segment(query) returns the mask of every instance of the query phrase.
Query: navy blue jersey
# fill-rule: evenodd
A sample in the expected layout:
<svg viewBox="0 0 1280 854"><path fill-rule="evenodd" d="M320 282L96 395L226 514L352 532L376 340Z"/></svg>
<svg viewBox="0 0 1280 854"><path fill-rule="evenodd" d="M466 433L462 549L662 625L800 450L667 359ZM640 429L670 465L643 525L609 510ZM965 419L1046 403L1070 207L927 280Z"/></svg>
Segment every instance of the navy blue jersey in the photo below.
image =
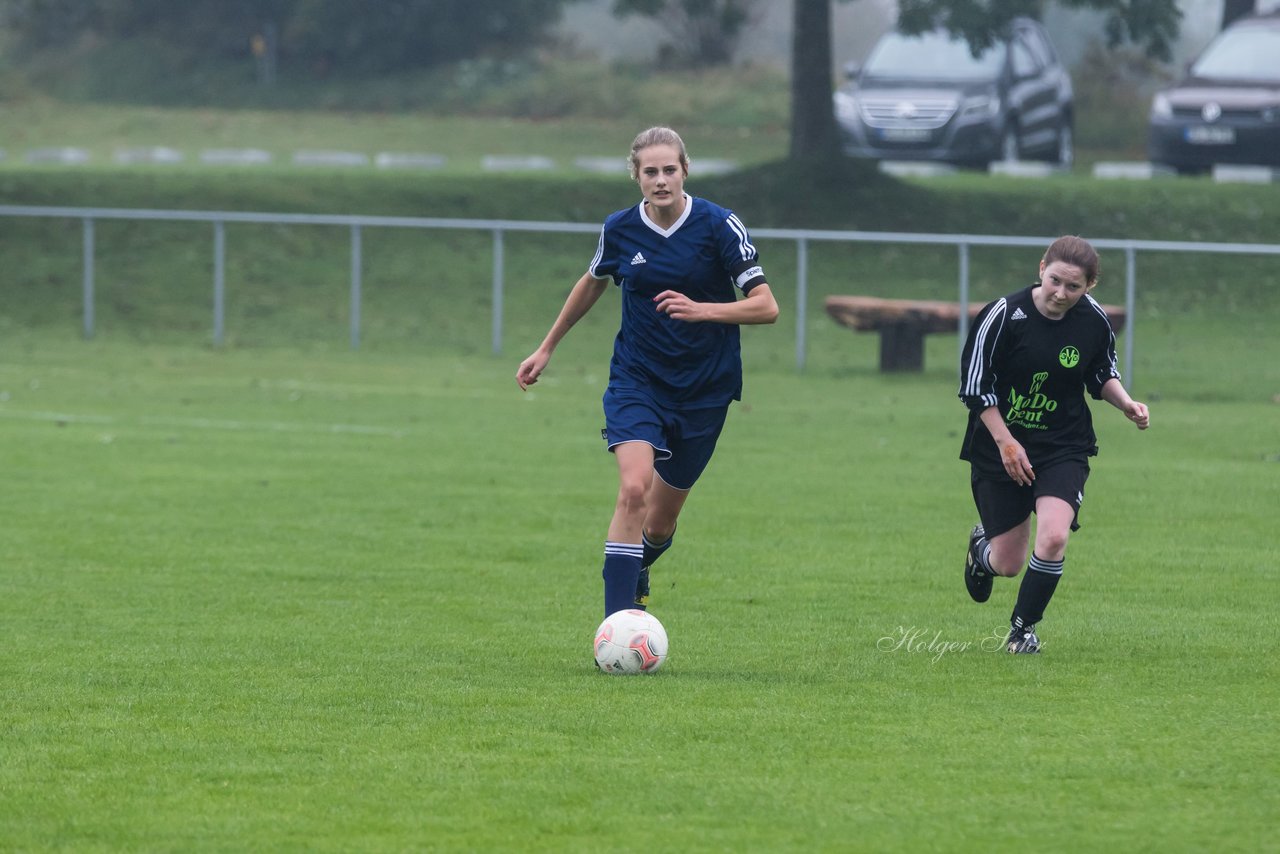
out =
<svg viewBox="0 0 1280 854"><path fill-rule="evenodd" d="M1059 320L1048 319L1034 307L1031 287L986 305L970 329L961 360L960 397L970 411L960 458L970 461L980 475L1007 478L997 446L978 415L987 408L996 405L1015 439L1022 444L1033 467L1041 468L1065 459L1084 459L1097 453L1096 438L1084 390L1097 400L1106 381L1121 378L1116 366L1115 337L1104 309L1087 294Z"/></svg>
<svg viewBox="0 0 1280 854"><path fill-rule="evenodd" d="M732 302L765 279L747 230L731 211L700 198L686 196L685 213L668 229L661 228L648 217L644 202L607 217L588 273L598 279L611 277L622 293L622 316L611 362L610 386L643 390L661 405L689 409L724 406L740 397L742 380L739 331L737 324L680 321L658 311L653 297L666 290L678 291L696 302Z"/></svg>

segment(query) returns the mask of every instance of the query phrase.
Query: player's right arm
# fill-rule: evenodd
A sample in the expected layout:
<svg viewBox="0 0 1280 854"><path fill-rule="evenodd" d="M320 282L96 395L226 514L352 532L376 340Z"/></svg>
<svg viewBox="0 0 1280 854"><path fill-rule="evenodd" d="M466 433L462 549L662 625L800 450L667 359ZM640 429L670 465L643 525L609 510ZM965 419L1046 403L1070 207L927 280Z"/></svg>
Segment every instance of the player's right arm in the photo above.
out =
<svg viewBox="0 0 1280 854"><path fill-rule="evenodd" d="M992 437L1000 453L1002 465L1009 476L1015 483L1024 486L1030 485L1035 479L1035 474L1024 447L1013 436L1006 424L998 407L993 406L981 411L979 418Z"/></svg>
<svg viewBox="0 0 1280 854"><path fill-rule="evenodd" d="M572 289L556 320L538 348L520 364L516 374L516 381L522 390L535 383L549 361L556 347L568 332L595 304L610 282L609 278L598 279L588 271L578 281Z"/></svg>
<svg viewBox="0 0 1280 854"><path fill-rule="evenodd" d="M979 313L969 331L961 359L961 382L959 397L970 410L977 415L997 446L1005 471L1016 484L1029 485L1036 477L1024 447L1013 437L999 409L996 388L996 354L1007 310L1007 300L1002 298L986 306Z"/></svg>
<svg viewBox="0 0 1280 854"><path fill-rule="evenodd" d="M979 413L988 408L999 405L995 386L996 374L994 364L1007 309L1007 299L1001 298L983 308L970 327L960 362L960 382L959 397L969 410Z"/></svg>

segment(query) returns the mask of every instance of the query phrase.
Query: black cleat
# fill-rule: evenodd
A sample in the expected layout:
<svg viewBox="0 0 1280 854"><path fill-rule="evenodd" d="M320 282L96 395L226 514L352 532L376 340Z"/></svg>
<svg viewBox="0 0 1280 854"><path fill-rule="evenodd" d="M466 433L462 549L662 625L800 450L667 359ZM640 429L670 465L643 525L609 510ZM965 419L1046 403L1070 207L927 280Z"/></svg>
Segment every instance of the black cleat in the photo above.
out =
<svg viewBox="0 0 1280 854"><path fill-rule="evenodd" d="M992 574L985 569L976 554L976 548L979 541L985 536L984 527L980 524L974 526L971 532L966 558L964 572L965 583L969 594L974 601L981 603L988 600L992 592L993 580Z"/></svg>
<svg viewBox="0 0 1280 854"><path fill-rule="evenodd" d="M1011 654L1038 654L1040 650L1040 641L1034 630L1035 626L1023 627L1013 626L1011 630L1007 641L1007 651Z"/></svg>
<svg viewBox="0 0 1280 854"><path fill-rule="evenodd" d="M635 603L636 607L642 610L647 610L647 605L650 593L650 576L649 567L642 567L637 582L635 598Z"/></svg>

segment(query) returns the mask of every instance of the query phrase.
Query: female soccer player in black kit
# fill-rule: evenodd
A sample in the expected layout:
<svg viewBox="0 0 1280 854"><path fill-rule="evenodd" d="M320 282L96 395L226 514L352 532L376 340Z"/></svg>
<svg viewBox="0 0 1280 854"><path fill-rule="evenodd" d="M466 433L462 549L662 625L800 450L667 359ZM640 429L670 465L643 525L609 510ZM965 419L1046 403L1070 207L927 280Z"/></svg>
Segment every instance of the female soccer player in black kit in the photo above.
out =
<svg viewBox="0 0 1280 854"><path fill-rule="evenodd" d="M1080 237L1063 236L1050 245L1040 262L1038 283L983 307L970 330L962 356L959 396L970 412L960 458L971 463L971 488L981 521L971 532L965 567L965 584L972 599L983 603L991 596L993 576L1017 577L1027 553L1033 510L1037 517L1034 545L1012 614L1007 649L1010 653L1038 653L1041 645L1035 630L1062 574L1069 533L1078 529L1078 514L1089 472L1088 458L1097 454L1096 438L1083 390L1119 409L1143 431L1149 426L1148 406L1129 397L1117 371L1114 334L1103 308L1089 295L1098 280L1099 258L1092 246Z"/></svg>

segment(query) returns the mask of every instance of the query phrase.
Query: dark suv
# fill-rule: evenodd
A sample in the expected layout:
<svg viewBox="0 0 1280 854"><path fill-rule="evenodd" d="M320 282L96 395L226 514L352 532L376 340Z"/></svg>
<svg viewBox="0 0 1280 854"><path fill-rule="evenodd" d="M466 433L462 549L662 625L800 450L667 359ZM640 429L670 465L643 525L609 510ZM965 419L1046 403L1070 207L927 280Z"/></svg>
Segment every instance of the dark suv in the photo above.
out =
<svg viewBox="0 0 1280 854"><path fill-rule="evenodd" d="M1189 68L1187 76L1175 86L1154 95L1149 122L1148 157L1152 162L1166 165L1185 173L1206 171L1216 164L1238 164L1280 166L1280 13L1240 19L1217 35Z"/></svg>
<svg viewBox="0 0 1280 854"><path fill-rule="evenodd" d="M1017 18L1004 38L975 57L966 41L941 30L913 36L890 31L876 43L863 67L847 67L849 83L835 93L835 112L847 155L890 160L930 160L983 167L994 161L1040 158L1069 167L1073 161L1073 90L1069 74L1062 65L1042 25L1030 18Z"/></svg>

